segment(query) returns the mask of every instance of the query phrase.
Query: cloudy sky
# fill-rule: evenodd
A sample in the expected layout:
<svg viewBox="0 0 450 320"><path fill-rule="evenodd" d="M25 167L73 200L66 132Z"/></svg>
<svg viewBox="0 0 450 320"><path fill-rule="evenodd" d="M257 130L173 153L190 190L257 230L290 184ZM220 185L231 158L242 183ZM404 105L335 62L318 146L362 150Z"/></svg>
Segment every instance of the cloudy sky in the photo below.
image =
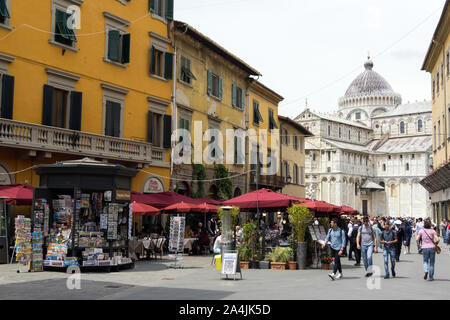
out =
<svg viewBox="0 0 450 320"><path fill-rule="evenodd" d="M252 0L175 0L175 18L188 23L201 32L211 38L261 72L263 77L259 80L286 98L280 105L279 114L294 117L304 109L307 97L310 108L322 112L336 111L338 98L344 95L347 88L354 78L365 70L363 66L369 52L374 62L374 70L383 76L402 97L404 102L431 99L429 74L420 69L446 0Z"/></svg>

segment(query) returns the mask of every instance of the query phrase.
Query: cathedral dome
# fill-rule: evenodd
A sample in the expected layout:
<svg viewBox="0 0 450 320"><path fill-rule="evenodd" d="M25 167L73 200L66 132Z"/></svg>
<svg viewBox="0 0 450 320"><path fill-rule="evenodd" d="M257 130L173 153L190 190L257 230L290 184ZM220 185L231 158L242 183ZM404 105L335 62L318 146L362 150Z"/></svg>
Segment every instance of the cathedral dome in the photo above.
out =
<svg viewBox="0 0 450 320"><path fill-rule="evenodd" d="M364 64L365 71L360 74L350 85L347 90L344 97L339 100L339 108L373 106L378 105L395 106L401 103L401 98L399 94L395 93L390 85L383 77L373 70L374 65L370 57Z"/></svg>

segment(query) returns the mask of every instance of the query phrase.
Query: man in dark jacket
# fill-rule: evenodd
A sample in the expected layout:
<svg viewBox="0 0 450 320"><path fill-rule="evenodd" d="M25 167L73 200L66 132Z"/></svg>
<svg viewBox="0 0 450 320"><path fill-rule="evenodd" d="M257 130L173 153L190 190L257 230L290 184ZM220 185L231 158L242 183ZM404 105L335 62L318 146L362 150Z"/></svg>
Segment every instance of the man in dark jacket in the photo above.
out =
<svg viewBox="0 0 450 320"><path fill-rule="evenodd" d="M354 251L355 255L355 259L356 261L355 266L360 266L361 256L361 250L357 248L357 237L359 228L361 225L360 221L357 219L355 219L352 229L352 231L350 235L350 239L351 247Z"/></svg>

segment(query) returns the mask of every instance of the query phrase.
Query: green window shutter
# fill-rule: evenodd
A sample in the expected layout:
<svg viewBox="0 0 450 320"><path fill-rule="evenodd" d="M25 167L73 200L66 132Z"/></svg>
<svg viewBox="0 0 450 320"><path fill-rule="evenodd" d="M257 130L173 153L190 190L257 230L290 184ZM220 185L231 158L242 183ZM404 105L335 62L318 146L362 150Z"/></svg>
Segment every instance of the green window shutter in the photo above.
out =
<svg viewBox="0 0 450 320"><path fill-rule="evenodd" d="M72 91L70 94L70 112L69 129L74 130L81 131L82 113L82 93L80 92Z"/></svg>
<svg viewBox="0 0 450 320"><path fill-rule="evenodd" d="M53 87L48 85L44 85L43 102L42 124L48 126L52 126L52 120L54 107L53 104L54 89Z"/></svg>
<svg viewBox="0 0 450 320"><path fill-rule="evenodd" d="M108 59L112 61L119 61L120 49L119 51L120 37L120 32L117 30L110 30L108 33Z"/></svg>
<svg viewBox="0 0 450 320"><path fill-rule="evenodd" d="M3 76L0 76L1 80L1 94L0 117L13 120L13 111L14 89L14 77L9 75L4 74Z"/></svg>
<svg viewBox="0 0 450 320"><path fill-rule="evenodd" d="M151 47L150 60L150 72L151 74L155 74L156 63L155 58L155 47L153 46Z"/></svg>
<svg viewBox="0 0 450 320"><path fill-rule="evenodd" d="M131 36L130 34L126 34L122 36L122 56L121 63L125 64L130 62L130 48Z"/></svg>
<svg viewBox="0 0 450 320"><path fill-rule="evenodd" d="M190 131L190 125L189 120L185 119L184 122L185 120L184 124L184 128L189 131Z"/></svg>
<svg viewBox="0 0 450 320"><path fill-rule="evenodd" d="M164 129L163 144L163 148L167 149L171 148L171 144L172 126L172 116L168 115L164 115L163 118Z"/></svg>
<svg viewBox="0 0 450 320"><path fill-rule="evenodd" d="M174 14L174 0L166 0L166 18L169 20L173 20Z"/></svg>
<svg viewBox="0 0 450 320"><path fill-rule="evenodd" d="M244 90L242 90L242 94L241 109L244 110L245 108L245 103L246 91Z"/></svg>
<svg viewBox="0 0 450 320"><path fill-rule="evenodd" d="M173 54L168 52L166 52L165 55L165 65L164 74L165 72L164 78L169 80L173 78Z"/></svg>
<svg viewBox="0 0 450 320"><path fill-rule="evenodd" d="M10 14L6 4L6 0L0 0L0 16L2 16L4 18L10 19Z"/></svg>
<svg viewBox="0 0 450 320"><path fill-rule="evenodd" d="M155 0L149 0L149 11L153 13L155 12L155 8L156 8L155 4Z"/></svg>
<svg viewBox="0 0 450 320"><path fill-rule="evenodd" d="M232 87L232 105L233 107L237 107L237 89L235 84L233 82Z"/></svg>
<svg viewBox="0 0 450 320"><path fill-rule="evenodd" d="M207 72L207 93L208 95L212 95L212 72L213 71L209 70Z"/></svg>
<svg viewBox="0 0 450 320"><path fill-rule="evenodd" d="M237 160L238 156L238 137L235 136L234 139L234 164L237 164L238 158Z"/></svg>
<svg viewBox="0 0 450 320"><path fill-rule="evenodd" d="M223 80L220 76L219 79L219 97L217 98L222 99L223 95L223 86L222 88L223 82Z"/></svg>
<svg viewBox="0 0 450 320"><path fill-rule="evenodd" d="M154 112L150 111L148 113L148 123L147 138L147 142L152 143L153 143L153 113Z"/></svg>

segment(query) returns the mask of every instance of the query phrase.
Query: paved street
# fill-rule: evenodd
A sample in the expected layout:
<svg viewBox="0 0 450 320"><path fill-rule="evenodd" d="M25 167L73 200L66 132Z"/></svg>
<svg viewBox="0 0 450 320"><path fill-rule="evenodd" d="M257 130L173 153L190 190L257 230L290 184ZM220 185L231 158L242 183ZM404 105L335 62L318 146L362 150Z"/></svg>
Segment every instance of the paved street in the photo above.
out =
<svg viewBox="0 0 450 320"><path fill-rule="evenodd" d="M204 256L196 257L185 257L183 264L185 269L167 269L171 261L163 260L136 263L136 269L117 273L98 273L82 274L81 290L68 290L66 286L68 274L52 272L16 274L16 265L0 265L0 299L104 299L109 300L113 299L188 300L231 300L265 299L269 300L334 299L450 299L450 249L442 244L443 252L437 258L434 282L424 281L421 261L422 257L415 252L409 255L401 255L401 262L397 264L397 278L385 280L381 253L375 254L374 263L381 267L381 276L376 276L369 281L369 288L379 285L379 289L369 290L362 266L354 268L353 263L343 257L344 280L332 282L328 277L328 271L311 269L305 271L243 270L244 281L220 280L215 266L211 266L211 257Z"/></svg>

